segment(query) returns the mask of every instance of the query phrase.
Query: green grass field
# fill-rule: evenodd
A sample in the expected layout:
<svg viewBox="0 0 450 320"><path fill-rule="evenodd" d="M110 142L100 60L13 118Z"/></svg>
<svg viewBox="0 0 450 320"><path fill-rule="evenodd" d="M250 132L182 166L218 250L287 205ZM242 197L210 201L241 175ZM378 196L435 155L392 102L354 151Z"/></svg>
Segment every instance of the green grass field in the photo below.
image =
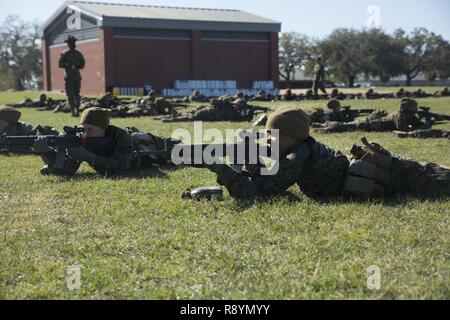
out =
<svg viewBox="0 0 450 320"><path fill-rule="evenodd" d="M134 173L128 178L105 179L85 165L74 178L44 177L38 173L43 161L34 156L0 156L0 299L450 299L450 201L421 201L414 199L393 199L385 202L347 203L337 199L329 203L319 203L305 198L293 187L288 194L260 203L236 202L227 195L224 202L199 202L181 200L180 193L190 187L215 185L215 175L206 169L157 167ZM428 161L450 166L450 145L448 140L397 139L389 133L346 133L331 135L313 134L320 141L346 152L365 135L369 140L378 142L393 152L422 161ZM133 119L113 119L113 124L120 126L132 125L155 134L169 136L176 127L192 129L192 124L165 124L145 118ZM22 121L53 125L60 129L67 124L77 124L77 120L65 114L22 109ZM399 100L378 100L374 101L347 101L355 107L373 107L394 112ZM66 283L67 267L82 265L80 290L69 291ZM450 98L431 98L418 101L422 105L429 105L434 112L450 114ZM374 264L381 270L381 290L369 290L366 284L366 269ZM25 96L36 97L38 93L0 93L0 104L16 102ZM249 123L207 123L204 128L249 128ZM324 102L291 103L308 109L325 104ZM267 104L274 108L286 103ZM439 127L450 129L449 123Z"/></svg>

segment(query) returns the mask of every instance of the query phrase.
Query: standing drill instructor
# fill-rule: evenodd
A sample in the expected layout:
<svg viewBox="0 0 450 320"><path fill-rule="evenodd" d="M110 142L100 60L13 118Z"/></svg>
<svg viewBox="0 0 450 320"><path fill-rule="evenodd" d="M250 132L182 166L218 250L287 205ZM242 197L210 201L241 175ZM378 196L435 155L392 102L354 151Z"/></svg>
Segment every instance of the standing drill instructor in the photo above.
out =
<svg viewBox="0 0 450 320"><path fill-rule="evenodd" d="M317 96L318 94L319 89L321 90L323 94L327 94L324 84L325 78L325 71L324 66L323 66L321 57L317 58L316 63L314 69L314 75L313 86L312 88L314 92L314 95Z"/></svg>
<svg viewBox="0 0 450 320"><path fill-rule="evenodd" d="M80 52L76 50L76 43L77 39L73 36L69 36L65 42L67 43L69 50L65 51L61 56L59 62L59 67L65 69L65 87L66 93L70 107L71 107L72 115L78 117L79 115L80 100L81 78L80 70L84 69L85 65L85 60L83 56Z"/></svg>

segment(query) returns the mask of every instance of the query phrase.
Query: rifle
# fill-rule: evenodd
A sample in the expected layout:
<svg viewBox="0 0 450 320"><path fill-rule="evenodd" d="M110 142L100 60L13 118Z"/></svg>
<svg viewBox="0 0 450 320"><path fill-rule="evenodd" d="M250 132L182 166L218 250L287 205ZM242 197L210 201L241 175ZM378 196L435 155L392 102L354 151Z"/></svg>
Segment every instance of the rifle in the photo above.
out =
<svg viewBox="0 0 450 320"><path fill-rule="evenodd" d="M261 132L244 131L239 134L242 141L232 144L222 143L224 144L187 144L179 143L174 146L172 152L172 162L177 165L185 165L197 167L204 167L213 163L217 163L217 159L227 157L230 163L230 164L239 166L244 165L265 165L261 157L272 157L272 151L270 147L271 146L259 144L255 141L265 136Z"/></svg>
<svg viewBox="0 0 450 320"><path fill-rule="evenodd" d="M93 150L103 153L107 153L111 150L107 150L110 146L108 138L83 138L82 135L84 129L80 127L73 127L65 126L63 135L44 135L22 136L0 136L0 149L15 150L13 149L27 150L31 151L31 148L38 138L46 137L48 146L53 149L58 153L65 154L65 150L68 148L79 147L81 146L90 151Z"/></svg>
<svg viewBox="0 0 450 320"><path fill-rule="evenodd" d="M342 111L343 112L348 115L351 116L356 117L360 115L370 114L376 110L374 109L351 109L350 110L351 106L344 106Z"/></svg>
<svg viewBox="0 0 450 320"><path fill-rule="evenodd" d="M351 109L351 106L343 106L342 109L343 109L342 112L346 117L347 119L351 120L351 121L355 119L356 117L373 113L376 110L374 109L367 108L365 109Z"/></svg>
<svg viewBox="0 0 450 320"><path fill-rule="evenodd" d="M267 107L259 106L249 105L254 111L269 112L271 111L271 109Z"/></svg>
<svg viewBox="0 0 450 320"><path fill-rule="evenodd" d="M425 118L427 123L433 124L442 122L446 121L450 121L450 115L439 114L430 112L431 107L429 107L423 106L425 107L420 107L418 112L419 120Z"/></svg>

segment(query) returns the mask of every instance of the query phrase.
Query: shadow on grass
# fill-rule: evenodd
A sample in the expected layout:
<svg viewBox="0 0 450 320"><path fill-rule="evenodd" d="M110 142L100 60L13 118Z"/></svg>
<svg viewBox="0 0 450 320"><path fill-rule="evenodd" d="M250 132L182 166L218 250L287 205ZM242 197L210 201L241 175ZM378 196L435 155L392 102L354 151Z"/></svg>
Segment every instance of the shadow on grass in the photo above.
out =
<svg viewBox="0 0 450 320"><path fill-rule="evenodd" d="M305 196L301 195L288 191L284 193L273 197L258 197L250 199L235 199L233 205L232 210L238 212L242 212L254 206L256 203L261 204L273 204L278 202L291 203L289 204L301 202L312 201Z"/></svg>
<svg viewBox="0 0 450 320"><path fill-rule="evenodd" d="M264 198L261 197L252 199L235 199L233 209L239 212L241 212L255 205L255 203L266 204L273 204L279 202L288 203L290 204L299 202L315 204L327 206L328 205L337 205L335 204L348 205L354 204L361 205L368 204L372 205L377 204L390 207L404 207L409 205L414 201L418 201L436 204L450 200L450 198L446 196L399 196L387 198L375 199L367 199L343 197L336 196L332 197L310 198L303 194L298 194L290 192L287 192L277 196Z"/></svg>
<svg viewBox="0 0 450 320"><path fill-rule="evenodd" d="M109 175L103 175L99 173L77 173L71 176L59 176L57 177L60 182L70 182L77 181L96 180L103 179L114 180L121 180L126 179L130 180L153 179L151 178L164 179L168 179L168 174L160 169L165 169L165 166L158 167L154 166L149 168L132 170L125 174Z"/></svg>

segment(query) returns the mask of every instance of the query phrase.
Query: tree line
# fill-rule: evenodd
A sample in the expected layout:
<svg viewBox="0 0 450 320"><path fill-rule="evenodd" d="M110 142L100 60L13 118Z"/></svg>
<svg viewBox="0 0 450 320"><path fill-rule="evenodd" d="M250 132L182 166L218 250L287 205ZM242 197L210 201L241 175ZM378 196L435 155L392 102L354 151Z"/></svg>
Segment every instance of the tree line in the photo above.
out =
<svg viewBox="0 0 450 320"><path fill-rule="evenodd" d="M422 28L418 28L408 34L401 28L390 34L378 29L365 29L359 30L342 28L334 30L329 36L321 40L312 39L306 35L295 32L283 33L280 38L279 44L280 48L280 76L285 79L289 86L292 80L296 69L304 70L306 75L312 76L316 58L320 56L327 70L330 80L337 82L344 82L347 86L352 87L357 79L363 77L364 79L377 78L382 82L387 83L391 78L403 75L407 77L405 85L410 86L413 80L420 74L424 74L428 80L433 81L439 79L445 84L450 75L450 43L441 36Z"/></svg>
<svg viewBox="0 0 450 320"><path fill-rule="evenodd" d="M34 22L25 22L20 20L18 16L8 16L0 26L0 91L11 89L21 91L30 88L36 87L38 82L42 80L42 67L40 41L40 33L38 24Z"/></svg>

